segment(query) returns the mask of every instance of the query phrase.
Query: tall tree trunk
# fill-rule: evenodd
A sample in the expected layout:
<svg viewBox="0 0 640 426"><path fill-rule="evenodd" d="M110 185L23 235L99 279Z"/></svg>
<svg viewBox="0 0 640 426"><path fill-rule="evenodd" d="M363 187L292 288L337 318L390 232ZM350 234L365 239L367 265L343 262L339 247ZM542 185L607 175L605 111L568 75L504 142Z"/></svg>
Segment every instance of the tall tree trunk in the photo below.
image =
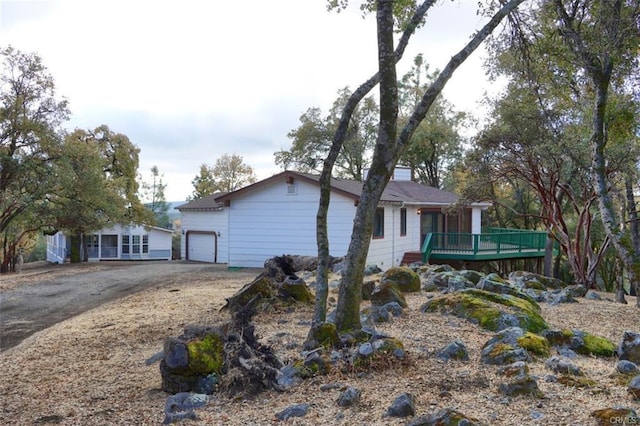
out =
<svg viewBox="0 0 640 426"><path fill-rule="evenodd" d="M345 261L347 266L341 280L336 315L336 325L339 331L344 331L360 329L360 306L362 299L362 289L363 275L371 237L374 217L379 201L395 167L394 154L396 147L398 104L398 96L393 34L394 24L393 8L394 0L378 0L377 19L378 65L380 76L380 117L377 139L372 164L364 184L355 217L351 240Z"/></svg>
<svg viewBox="0 0 640 426"><path fill-rule="evenodd" d="M330 251L327 228L328 209L330 201L331 181L332 171L347 134L348 126L354 111L359 103L380 81L380 73L376 72L372 77L355 90L349 98L344 108L328 154L323 163L323 169L320 176L320 198L317 216L317 231L318 261L316 284L316 293L313 324L318 325L326 320L326 311L328 291L328 274ZM411 37L427 12L437 0L426 0L416 11L410 22L399 41L395 54L395 63L401 59Z"/></svg>
<svg viewBox="0 0 640 426"><path fill-rule="evenodd" d="M638 221L638 213L633 190L633 181L628 174L625 178L625 183L627 211L629 222L629 228L634 249L636 253L640 253L640 227ZM631 284L629 287L629 295L633 296L637 296L636 286Z"/></svg>

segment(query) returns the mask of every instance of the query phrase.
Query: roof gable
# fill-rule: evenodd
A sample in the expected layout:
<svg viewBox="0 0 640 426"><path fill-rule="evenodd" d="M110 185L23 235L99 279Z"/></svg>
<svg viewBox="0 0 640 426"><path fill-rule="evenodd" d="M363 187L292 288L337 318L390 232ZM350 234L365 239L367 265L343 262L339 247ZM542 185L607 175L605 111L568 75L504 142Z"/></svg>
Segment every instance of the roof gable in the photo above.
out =
<svg viewBox="0 0 640 426"><path fill-rule="evenodd" d="M456 194L410 181L390 180L381 197L380 202L448 205L458 202L459 198ZM235 191L215 197L215 201L219 205L252 191L259 190L264 187L269 186L279 181L284 182L292 182L298 179L320 186L320 176L312 174L289 171L285 171ZM363 183L355 180L331 178L331 190L354 200L359 200L362 191ZM185 206L180 206L176 208L180 210Z"/></svg>

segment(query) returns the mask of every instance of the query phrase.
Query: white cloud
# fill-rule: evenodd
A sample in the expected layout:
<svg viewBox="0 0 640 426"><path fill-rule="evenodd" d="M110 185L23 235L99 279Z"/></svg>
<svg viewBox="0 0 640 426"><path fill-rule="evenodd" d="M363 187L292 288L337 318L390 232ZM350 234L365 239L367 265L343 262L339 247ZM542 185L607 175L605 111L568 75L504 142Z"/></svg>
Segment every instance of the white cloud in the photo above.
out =
<svg viewBox="0 0 640 426"><path fill-rule="evenodd" d="M59 94L69 98L73 117L69 127L91 128L105 123L113 130L127 135L141 150L139 171L144 177L155 164L165 176L169 200L182 200L192 192L191 181L202 163L212 164L224 153L237 153L264 178L278 171L273 161L273 152L291 146L286 133L299 125L299 115L309 107L320 106L325 112L335 99L337 90L345 86L356 87L374 73L376 68L375 23L372 15L363 20L356 5L341 13L327 13L325 0L164 1L131 0L127 1L1 0L0 5L0 40L21 50L38 52L54 77ZM458 2L447 2L433 10L426 28L418 32L406 53L399 73L407 71L415 55L421 52L434 69L443 67L448 59L461 48L481 21L475 14L475 0L462 0ZM475 54L458 72L445 91L446 97L460 108L471 109L484 90L479 54Z"/></svg>

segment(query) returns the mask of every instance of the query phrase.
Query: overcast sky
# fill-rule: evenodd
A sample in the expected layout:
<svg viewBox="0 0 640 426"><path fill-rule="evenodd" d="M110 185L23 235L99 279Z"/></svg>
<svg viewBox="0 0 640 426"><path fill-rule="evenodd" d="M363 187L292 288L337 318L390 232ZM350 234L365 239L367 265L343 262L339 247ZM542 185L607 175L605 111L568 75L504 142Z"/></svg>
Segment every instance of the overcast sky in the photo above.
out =
<svg viewBox="0 0 640 426"><path fill-rule="evenodd" d="M348 12L327 12L325 0L179 0L170 1L122 0L0 0L0 38L2 46L11 45L21 51L38 53L55 79L58 95L69 100L73 118L65 127L87 129L106 124L114 131L125 134L140 148L140 173L147 180L154 164L165 177L167 201L182 201L193 192L192 182L203 162L212 166L220 155L237 153L262 179L280 171L274 162L273 152L291 147L286 133L299 126L299 117L309 107L320 107L326 114L338 90L348 85L353 90L376 71L375 16L362 18L354 0ZM416 54L421 53L432 68L442 68L484 22L475 13L476 0L446 0L430 14L426 28L421 30L412 41L400 66L400 75L408 70ZM483 53L479 51L459 69L445 91L445 97L460 110L478 110L478 103L487 87L481 65Z"/></svg>

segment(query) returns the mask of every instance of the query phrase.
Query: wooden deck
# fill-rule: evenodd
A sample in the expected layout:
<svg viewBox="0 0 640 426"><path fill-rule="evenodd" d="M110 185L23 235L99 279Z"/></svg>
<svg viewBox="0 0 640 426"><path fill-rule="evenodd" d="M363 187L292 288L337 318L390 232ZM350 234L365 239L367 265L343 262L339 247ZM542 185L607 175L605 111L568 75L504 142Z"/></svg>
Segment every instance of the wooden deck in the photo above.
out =
<svg viewBox="0 0 640 426"><path fill-rule="evenodd" d="M501 229L495 228L481 234L439 233L430 233L425 239L421 252L423 262L427 263L430 259L439 260L485 261L509 259L540 258L544 257L547 238L546 231L527 231L512 229Z"/></svg>

